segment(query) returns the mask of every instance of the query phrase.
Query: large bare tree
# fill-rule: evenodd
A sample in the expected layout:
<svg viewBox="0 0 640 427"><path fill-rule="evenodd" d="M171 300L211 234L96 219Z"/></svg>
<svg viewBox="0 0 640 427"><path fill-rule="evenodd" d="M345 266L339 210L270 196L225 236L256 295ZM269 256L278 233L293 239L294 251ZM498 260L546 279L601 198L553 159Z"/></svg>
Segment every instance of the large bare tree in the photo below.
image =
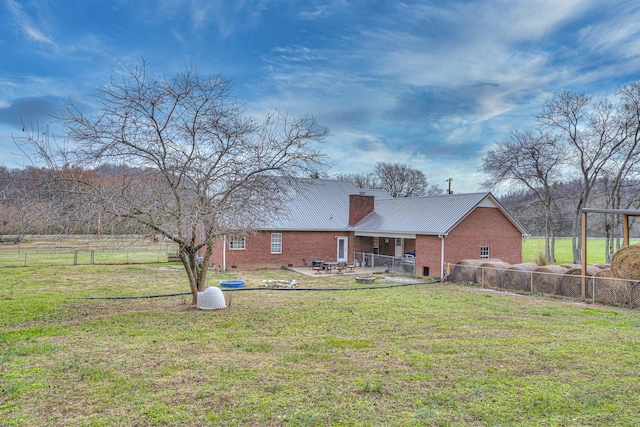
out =
<svg viewBox="0 0 640 427"><path fill-rule="evenodd" d="M640 171L640 83L634 82L619 89L618 94L619 98L618 107L622 131L621 136L623 143L617 153L611 158L608 177L609 175L611 184L607 193L607 208L619 209L632 207L638 196L637 182ZM605 219L606 239L606 258L608 262L614 252L621 247L621 242L619 229L621 225L619 215L607 215ZM625 193L632 197L624 197Z"/></svg>
<svg viewBox="0 0 640 427"><path fill-rule="evenodd" d="M112 79L95 94L96 107L88 114L71 101L64 113L57 117L64 126L66 143L57 145L34 133L27 133L23 141L53 170L70 163L81 167L75 175L64 175L63 179L74 183L73 190L115 217L143 226L149 231L163 234L178 245L195 304L198 291L205 289L209 261L214 245L223 235L248 233L259 228L262 222L278 214L283 198L291 192L295 176L306 176L323 165L323 155L312 146L329 134L310 114L292 118L277 110L271 110L262 121L251 117L231 95L229 82L220 77L201 76L196 69L188 67L170 79L151 75L145 63L125 70L121 77ZM104 163L129 166L107 181L89 179L81 172Z"/></svg>
<svg viewBox="0 0 640 427"><path fill-rule="evenodd" d="M444 193L443 189L436 185L430 185L427 180L425 175L422 171L415 169L403 164L395 163L377 162L373 171L367 174L363 173L351 174L339 173L335 179L350 181L354 183L358 188L369 189L382 189L388 192L392 197L417 197L438 195Z"/></svg>
<svg viewBox="0 0 640 427"><path fill-rule="evenodd" d="M580 224L581 218L581 209L586 206L595 184L609 164L610 160L616 156L625 144L625 137L619 116L614 105L605 99L593 102L591 98L583 93L577 93L566 91L555 95L544 104L542 112L536 117L542 126L547 126L554 132L558 132L568 144L571 150L575 165L581 180L581 189L575 207L572 228L572 245L574 262L578 262L581 258Z"/></svg>
<svg viewBox="0 0 640 427"><path fill-rule="evenodd" d="M482 159L482 169L490 178L484 183L484 187L494 187L504 184L527 189L534 194L537 201L543 208L544 216L545 244L545 259L549 262L555 262L554 243L553 209L554 201L552 185L562 179L562 172L567 158L566 147L552 133L537 130L513 131L509 140L497 142L495 148L489 151L486 157Z"/></svg>
<svg viewBox="0 0 640 427"><path fill-rule="evenodd" d="M425 176L423 172L403 164L396 163L378 162L374 168L373 174L380 183L380 187L385 190L393 197L420 197L426 194L428 184Z"/></svg>

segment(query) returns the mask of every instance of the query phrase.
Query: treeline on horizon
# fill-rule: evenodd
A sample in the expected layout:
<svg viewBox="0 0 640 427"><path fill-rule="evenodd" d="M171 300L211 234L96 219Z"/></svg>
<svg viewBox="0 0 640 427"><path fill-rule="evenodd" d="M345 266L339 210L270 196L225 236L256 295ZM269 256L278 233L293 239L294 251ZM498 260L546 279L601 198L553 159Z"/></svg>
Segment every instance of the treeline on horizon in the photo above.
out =
<svg viewBox="0 0 640 427"><path fill-rule="evenodd" d="M0 202L0 239L7 235L18 240L27 235L64 235L79 234L98 235L140 234L144 231L94 208L92 201L81 191L71 188L60 190L67 184L66 175L83 175L97 184L108 186L114 179L121 180L123 176L142 180L149 171L134 167L105 164L90 170L68 167L58 171L30 166L22 169L10 169L0 166L0 184L2 191ZM525 189L515 189L497 198L500 202L525 228L531 236L544 236L545 214L533 190ZM567 182L555 182L551 187L554 203L552 209L555 237L571 237L573 216L580 192L580 181L575 179ZM628 178L622 187L620 206L629 209L640 209L640 181ZM594 186L588 208L607 208L607 180L599 180ZM590 214L588 226L589 237L605 237L609 225L604 214ZM631 229L633 234L635 218L631 218ZM57 182L58 188L51 188L52 182ZM59 175L55 181L50 179L53 174ZM621 236L622 230L618 230L617 236Z"/></svg>

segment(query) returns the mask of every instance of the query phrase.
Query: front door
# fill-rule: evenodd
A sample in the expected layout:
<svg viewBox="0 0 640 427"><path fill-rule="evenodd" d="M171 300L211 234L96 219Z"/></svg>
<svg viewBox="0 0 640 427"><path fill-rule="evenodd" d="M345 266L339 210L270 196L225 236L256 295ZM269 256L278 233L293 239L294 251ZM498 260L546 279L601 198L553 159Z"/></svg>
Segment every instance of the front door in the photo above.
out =
<svg viewBox="0 0 640 427"><path fill-rule="evenodd" d="M348 258L348 237L344 236L337 238L337 262L347 262Z"/></svg>

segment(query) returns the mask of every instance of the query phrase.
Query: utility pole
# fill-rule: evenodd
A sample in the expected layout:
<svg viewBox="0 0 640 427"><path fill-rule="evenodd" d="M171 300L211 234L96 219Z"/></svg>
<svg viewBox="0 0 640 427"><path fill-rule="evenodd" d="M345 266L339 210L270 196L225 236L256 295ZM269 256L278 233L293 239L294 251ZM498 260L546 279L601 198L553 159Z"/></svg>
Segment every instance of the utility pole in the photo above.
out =
<svg viewBox="0 0 640 427"><path fill-rule="evenodd" d="M449 178L444 182L448 182L448 187L447 194L449 195L453 194L453 192L451 188L453 180L452 178Z"/></svg>

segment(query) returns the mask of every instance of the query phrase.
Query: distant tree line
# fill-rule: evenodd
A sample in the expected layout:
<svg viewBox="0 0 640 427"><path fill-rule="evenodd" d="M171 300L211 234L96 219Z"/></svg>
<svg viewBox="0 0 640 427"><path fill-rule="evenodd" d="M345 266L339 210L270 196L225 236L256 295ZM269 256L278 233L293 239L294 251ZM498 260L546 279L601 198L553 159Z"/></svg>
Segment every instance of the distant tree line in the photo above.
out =
<svg viewBox="0 0 640 427"><path fill-rule="evenodd" d="M83 234L102 235L135 234L148 233L149 231L131 222L124 221L108 209L104 209L95 202L95 196L76 182L79 178L96 188L113 189L120 173L126 169L129 176L140 175L141 171L128 167L118 167L107 165L88 170L67 165L59 169L28 167L21 169L10 169L0 166L0 241L6 240L8 235L13 243L19 243L26 235L41 234L62 235Z"/></svg>
<svg viewBox="0 0 640 427"><path fill-rule="evenodd" d="M482 160L482 169L489 177L485 183L486 188L508 187L509 191L501 200L532 233L539 233L545 236L545 258L554 263L554 237L571 236L574 262L580 262L581 246L581 210L585 208L618 209L639 209L638 185L640 178L640 83L634 82L619 89L612 98L597 99L582 93L567 91L555 94L543 104L541 112L536 115L537 127L525 130L514 130L507 139L497 142ZM621 244L621 218L617 215L601 215L598 219L590 220L590 231L606 238L606 256L608 261Z"/></svg>

